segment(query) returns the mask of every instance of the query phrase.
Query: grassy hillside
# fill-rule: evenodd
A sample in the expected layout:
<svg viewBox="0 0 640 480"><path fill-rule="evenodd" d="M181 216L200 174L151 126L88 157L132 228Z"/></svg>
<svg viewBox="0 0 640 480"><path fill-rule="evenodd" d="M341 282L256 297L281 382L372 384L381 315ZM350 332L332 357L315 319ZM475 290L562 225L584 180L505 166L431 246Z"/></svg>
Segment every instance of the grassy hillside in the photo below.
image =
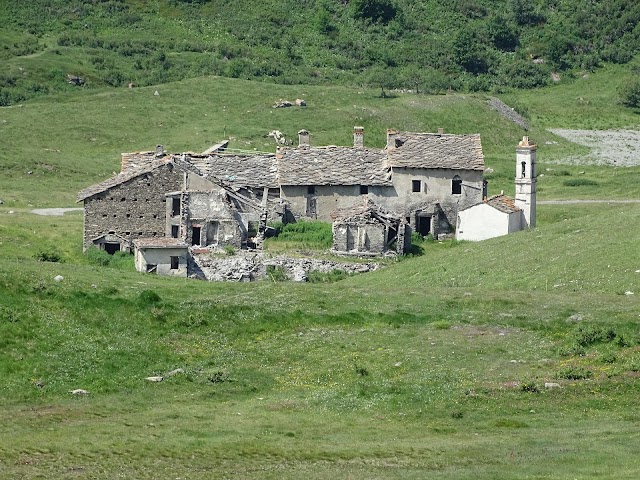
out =
<svg viewBox="0 0 640 480"><path fill-rule="evenodd" d="M405 0L350 0L267 1L175 0L156 1L116 0L88 2L80 0L39 0L16 2L4 0L0 9L3 32L0 36L0 105L15 104L32 97L74 89L66 81L69 74L83 77L87 89L104 86L121 87L131 83L144 86L209 75L291 84L337 84L411 88L433 93L448 91L503 91L510 88L531 88L551 83L551 72L570 73L592 71L607 63L626 64L640 49L640 6L631 0L599 2L540 0L534 2L519 0L430 0L419 4Z"/></svg>
<svg viewBox="0 0 640 480"><path fill-rule="evenodd" d="M432 474L442 478L636 478L639 472L635 451L638 354L638 296L640 260L636 245L639 205L586 207L542 206L539 229L485 242L431 245L423 257L404 260L381 271L329 284L303 285L263 282L252 284L214 284L141 275L126 269L93 266L80 256L81 219L78 215L44 219L25 213L0 213L0 313L1 435L13 441L0 445L0 464L8 477L66 476L155 478L189 474L193 478L285 478L343 476L354 478L423 478ZM33 256L44 248L59 250L65 263L38 262ZM144 380L146 376L163 375L177 367L185 371L156 384ZM87 397L74 397L67 392L80 387L91 392ZM545 389L544 382L560 383L561 388ZM37 245L42 231L50 243Z"/></svg>
<svg viewBox="0 0 640 480"><path fill-rule="evenodd" d="M76 191L119 171L119 152L149 149L162 142L169 151L201 151L222 138L232 138L232 148L273 152L276 146L266 134L276 128L295 143L298 129L306 128L312 132L312 142L317 145L350 145L353 125L364 125L367 146L380 147L384 145L386 128L392 127L409 131L436 131L440 126L450 133L481 133L487 164L494 172L488 175L491 193L512 192L514 146L523 134L529 134L539 145L540 172L546 174L539 182L539 198L626 198L638 195L637 168L625 169L623 175L618 169L598 167L558 167L549 163L587 152L586 148L573 144L546 131L547 127L598 128L638 128L638 114L615 103L614 94L626 71L623 67L613 67L584 78L552 88L511 94L503 99L530 116L531 129L527 132L486 107L486 96L452 94L434 96L396 93L392 98L380 98L378 90L315 86L282 86L216 77L206 77L147 88L87 90L73 95L59 94L0 109L0 133L3 139L0 161L4 174L0 181L0 197L9 207L73 205ZM309 105L304 108L273 109L272 105L281 98L304 98ZM598 185L566 188L566 178L581 173Z"/></svg>

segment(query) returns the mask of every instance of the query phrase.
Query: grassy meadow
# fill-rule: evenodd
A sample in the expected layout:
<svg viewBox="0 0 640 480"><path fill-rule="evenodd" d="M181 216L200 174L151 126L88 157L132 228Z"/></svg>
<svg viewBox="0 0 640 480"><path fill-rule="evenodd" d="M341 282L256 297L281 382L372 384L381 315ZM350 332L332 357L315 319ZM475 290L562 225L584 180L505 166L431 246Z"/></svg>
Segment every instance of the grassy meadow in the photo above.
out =
<svg viewBox="0 0 640 480"><path fill-rule="evenodd" d="M385 128L482 134L491 191L513 192L514 146L524 133L539 143L539 199L637 199L640 168L562 165L561 159L587 150L547 132L546 128L638 128L637 113L600 98L598 92L614 92L618 66L588 76L538 91L512 93L502 99L527 112L532 129L527 133L486 108L486 95L420 95L399 93L382 100L378 90L276 85L210 77L145 88L85 91L46 97L0 109L1 152L0 205L0 439L0 478L348 478L535 479L638 478L640 316L640 203L538 205L538 228L482 242L424 242L421 255L403 257L379 271L330 283L300 284L266 281L247 284L219 284L141 275L128 262L107 264L81 253L82 215L76 211L59 217L36 216L33 207L73 206L76 191L119 170L119 152L151 148L161 142L170 151L201 151L221 138L232 137L232 148L273 152L269 131L277 128L294 140L298 128L310 129L314 144L350 144L353 125L364 125L367 145L383 147ZM279 98L306 98L307 108L272 109ZM157 383L144 380L179 368L184 371ZM570 178L589 178L598 184L566 186ZM88 396L70 395L73 389L86 389ZM580 111L579 97L591 101Z"/></svg>

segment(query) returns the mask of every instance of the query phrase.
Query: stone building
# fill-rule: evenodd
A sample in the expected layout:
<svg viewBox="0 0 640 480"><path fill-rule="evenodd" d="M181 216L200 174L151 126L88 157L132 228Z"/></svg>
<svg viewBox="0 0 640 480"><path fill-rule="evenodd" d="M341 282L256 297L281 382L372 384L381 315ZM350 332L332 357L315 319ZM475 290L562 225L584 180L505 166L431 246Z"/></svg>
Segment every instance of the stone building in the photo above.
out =
<svg viewBox="0 0 640 480"><path fill-rule="evenodd" d="M136 270L140 272L151 273L170 276L187 277L189 254L187 244L177 239L162 237L154 238L142 238L133 240L135 263Z"/></svg>
<svg viewBox="0 0 640 480"><path fill-rule="evenodd" d="M402 254L411 247L411 230L408 224L399 216L385 211L367 198L363 203L337 212L332 225L333 237L332 251L336 253L347 254L365 255L369 254L378 255L391 251L395 253Z"/></svg>
<svg viewBox="0 0 640 480"><path fill-rule="evenodd" d="M120 174L79 192L78 199L85 205L83 248L95 246L112 253L118 250L132 250L134 239L174 238L192 247L224 246L245 247L259 241L268 219L290 221L313 218L330 222L337 212L370 202L382 210L396 212L403 225L408 223L421 234L439 236L454 232L459 211L482 202L484 160L479 135L456 135L439 133L411 133L388 130L385 149L365 148L364 128L355 126L353 146L311 146L309 131L300 130L298 148L279 147L275 154L235 154L226 149L225 141L204 153L167 154L160 145L153 151L122 154ZM385 224L387 242L393 228Z"/></svg>

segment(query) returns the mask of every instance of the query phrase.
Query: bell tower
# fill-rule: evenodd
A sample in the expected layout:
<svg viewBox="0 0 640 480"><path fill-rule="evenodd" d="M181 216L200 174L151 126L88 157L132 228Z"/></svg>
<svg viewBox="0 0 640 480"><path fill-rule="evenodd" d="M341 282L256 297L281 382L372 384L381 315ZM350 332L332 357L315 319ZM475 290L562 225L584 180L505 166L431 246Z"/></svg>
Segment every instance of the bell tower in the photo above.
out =
<svg viewBox="0 0 640 480"><path fill-rule="evenodd" d="M537 146L529 141L529 137L525 136L516 148L515 204L523 211L524 215L523 222L523 227L530 228L534 228L536 224L536 154Z"/></svg>

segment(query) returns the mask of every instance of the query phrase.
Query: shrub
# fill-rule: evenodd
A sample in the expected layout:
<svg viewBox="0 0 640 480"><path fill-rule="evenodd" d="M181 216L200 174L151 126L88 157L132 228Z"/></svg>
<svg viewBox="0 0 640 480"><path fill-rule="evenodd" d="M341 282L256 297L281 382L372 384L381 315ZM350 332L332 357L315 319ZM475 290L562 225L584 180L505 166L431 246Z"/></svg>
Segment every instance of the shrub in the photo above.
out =
<svg viewBox="0 0 640 480"><path fill-rule="evenodd" d="M288 280L288 278L282 266L277 266L269 265L266 269L267 275L272 281L276 282L280 282Z"/></svg>
<svg viewBox="0 0 640 480"><path fill-rule="evenodd" d="M225 253L227 256L231 256L235 255L236 251L236 249L234 246L230 245L226 245L223 249Z"/></svg>
<svg viewBox="0 0 640 480"><path fill-rule="evenodd" d="M614 329L588 325L580 325L574 333L576 343L581 346L587 346L598 343L607 343L612 341L616 338L616 333Z"/></svg>
<svg viewBox="0 0 640 480"><path fill-rule="evenodd" d="M640 108L640 80L636 79L628 82L621 87L619 93L623 105L634 108Z"/></svg>
<svg viewBox="0 0 640 480"><path fill-rule="evenodd" d="M581 178L576 178L572 179L564 180L563 183L564 186L574 187L579 186L597 186L598 184L597 182L589 179Z"/></svg>
<svg viewBox="0 0 640 480"><path fill-rule="evenodd" d="M520 389L521 391L531 393L537 393L539 392L539 388L534 381L527 381L522 383L521 382Z"/></svg>
<svg viewBox="0 0 640 480"><path fill-rule="evenodd" d="M576 366L572 366L559 370L556 375L557 379L580 380L587 379L592 377L592 372L584 367Z"/></svg>
<svg viewBox="0 0 640 480"><path fill-rule="evenodd" d="M60 262L63 260L62 259L61 255L56 252L52 251L42 251L37 253L33 256L39 261L46 262Z"/></svg>
<svg viewBox="0 0 640 480"><path fill-rule="evenodd" d="M152 290L143 290L139 295L139 301L144 304L151 305L159 303L161 300L160 296L156 292Z"/></svg>

